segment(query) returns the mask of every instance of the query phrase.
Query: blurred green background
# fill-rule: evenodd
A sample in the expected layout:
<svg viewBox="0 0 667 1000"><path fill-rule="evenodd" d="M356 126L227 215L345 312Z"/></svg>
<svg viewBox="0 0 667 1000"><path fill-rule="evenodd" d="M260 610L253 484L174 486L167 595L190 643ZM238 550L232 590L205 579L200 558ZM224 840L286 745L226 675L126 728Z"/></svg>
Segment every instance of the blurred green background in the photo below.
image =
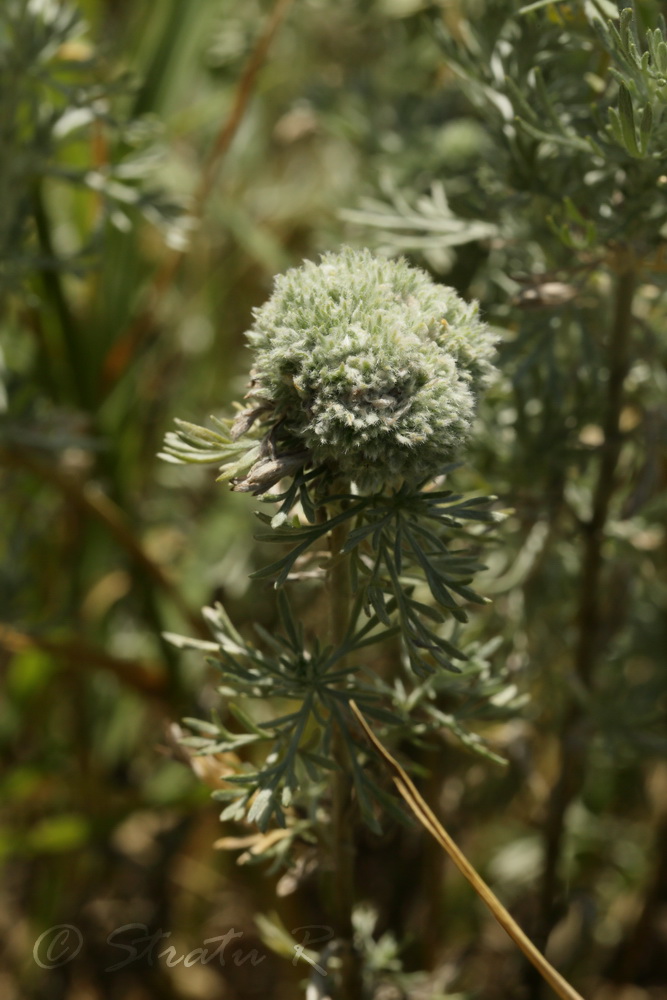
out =
<svg viewBox="0 0 667 1000"><path fill-rule="evenodd" d="M437 19L456 35L465 14L492 17L494 4L430 4L416 0L242 0L81 0L86 26L50 48L29 50L13 64L6 52L22 42L3 31L2 128L2 362L0 656L3 671L0 859L1 997L5 1000L223 1000L298 996L303 970L272 954L253 918L277 910L286 927L321 922L305 855L293 884L212 845L222 834L217 807L178 746L173 725L185 715L207 716L216 702L214 671L197 655L181 654L161 638L163 631L207 635L198 608L222 599L236 623L275 623L271 591L246 581L263 557L252 538L254 502L215 483L213 469L171 466L156 457L175 416L201 423L243 394L249 363L242 335L277 272L344 242L390 250L407 244L358 225L402 189L434 199L431 183L442 177L475 191L476 164L491 160L486 132L450 72L432 27ZM482 308L505 334L506 378L489 396L463 485L496 493L517 511L500 533L482 592L494 596L494 607L475 616L471 636L483 642L499 636L498 656L530 699L519 716L486 734L511 763L504 771L451 743L423 754L426 793L454 835L526 928L536 917L545 814L570 692L566 678L578 560L572 527L563 523L557 453L565 419L555 411L538 420L546 386L569 407L571 360L546 356L519 322L506 305L519 286L483 269L493 248L482 231L456 246L436 233L406 249L414 261L483 303ZM642 518L620 521L613 543L619 556L604 607L608 621L630 614L630 651L606 661L586 778L569 811L556 928L549 941L550 957L595 1000L664 1000L667 996L667 766L665 762L664 461L656 447L642 473L650 507ZM413 996L521 997L537 994L512 946L424 836L392 833L361 846L360 885L380 902L380 923L404 940L405 968L431 970ZM110 931L130 923L149 936L165 930L179 955L234 927L244 956L254 948L266 960L169 966L149 953L110 972L128 954L107 941ZM34 941L56 924L78 927L83 945L75 958L46 970L33 958ZM85 86L92 115L61 129L51 147L38 106L62 107ZM583 452L595 446L600 417L586 392L577 394L568 433ZM643 295L645 327L665 322L663 282ZM574 508L588 484L583 472L569 487ZM644 405L629 403L624 419L631 432ZM650 407L659 441L665 403ZM524 264L531 253L510 247L504 259ZM642 462L639 446L627 456L628 477ZM632 388L640 399L648 381L639 374Z"/></svg>

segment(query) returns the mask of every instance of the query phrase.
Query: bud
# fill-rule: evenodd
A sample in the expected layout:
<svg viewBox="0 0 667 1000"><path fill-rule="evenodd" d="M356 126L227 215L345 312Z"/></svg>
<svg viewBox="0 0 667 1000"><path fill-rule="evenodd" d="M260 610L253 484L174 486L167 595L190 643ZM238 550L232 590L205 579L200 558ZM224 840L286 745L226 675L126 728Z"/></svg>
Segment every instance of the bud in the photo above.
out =
<svg viewBox="0 0 667 1000"><path fill-rule="evenodd" d="M405 261L376 258L369 251L346 248L340 252L324 254L319 264L308 262L276 278L274 292L268 301L254 312L254 323L247 335L254 352L251 389L247 397L252 407L237 420L236 429L241 432L257 418L270 441L272 459L306 450L309 466L325 465L333 477L352 482L361 492L373 492L403 480L417 483L435 475L459 452L469 436L478 394L492 372L493 336L478 316L478 305L464 302L453 289L435 283L424 271L409 266Z"/></svg>

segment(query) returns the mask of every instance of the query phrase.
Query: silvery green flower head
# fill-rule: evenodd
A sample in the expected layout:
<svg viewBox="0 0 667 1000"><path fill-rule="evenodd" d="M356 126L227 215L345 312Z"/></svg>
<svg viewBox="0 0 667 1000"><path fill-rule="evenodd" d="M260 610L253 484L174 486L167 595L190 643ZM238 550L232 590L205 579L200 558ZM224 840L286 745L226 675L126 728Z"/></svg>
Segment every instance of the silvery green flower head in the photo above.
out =
<svg viewBox="0 0 667 1000"><path fill-rule="evenodd" d="M479 317L477 304L464 302L453 289L435 283L428 274L404 261L374 257L368 250L345 249L323 255L319 263L308 262L277 277L271 298L254 312L254 323L247 335L254 353L250 398L253 406L238 417L236 435L245 433L256 419L267 430L260 469L254 468L236 488L260 491L269 481L261 477L270 464L275 481L283 465L325 466L333 478L354 484L361 493L375 492L403 481L419 483L438 474L461 450L469 436L479 393L492 372L493 335Z"/></svg>

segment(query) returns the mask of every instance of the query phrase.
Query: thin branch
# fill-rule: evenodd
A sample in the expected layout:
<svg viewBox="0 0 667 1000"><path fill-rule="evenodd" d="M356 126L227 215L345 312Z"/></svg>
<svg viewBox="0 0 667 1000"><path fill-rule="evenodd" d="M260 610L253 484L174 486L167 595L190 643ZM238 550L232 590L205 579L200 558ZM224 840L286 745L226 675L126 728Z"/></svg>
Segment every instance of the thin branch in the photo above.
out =
<svg viewBox="0 0 667 1000"><path fill-rule="evenodd" d="M578 623L579 637L575 659L576 674L588 688L591 684L600 627L601 609L599 580L602 566L602 547L610 503L615 489L616 473L622 441L619 423L623 402L623 387L629 365L629 348L632 323L632 306L637 279L635 271L629 270L618 276L614 321L608 349L609 365L608 391L605 417L603 426L604 440L597 483L594 491L591 518L585 526L586 531L581 586L581 603Z"/></svg>
<svg viewBox="0 0 667 1000"><path fill-rule="evenodd" d="M354 870L355 850L352 805L352 782L344 741L339 728L335 727L333 735L333 755L339 766L333 776L331 824L334 914L337 934L345 950L341 958L341 986L343 1000L360 1000L362 993L362 983L359 956L354 952L352 916L354 904ZM350 624L351 590L349 559L342 553L349 531L349 521L333 527L330 537L331 567L329 577L330 615L330 642L336 649L343 644ZM343 657L339 662L340 670L346 665Z"/></svg>
<svg viewBox="0 0 667 1000"><path fill-rule="evenodd" d="M63 358L68 366L66 381L66 387L78 404L84 409L90 409L87 388L85 365L81 350L79 333L76 322L64 292L60 275L57 269L57 255L53 246L50 221L45 205L40 185L36 184L33 190L33 213L39 246L46 262L42 270L41 276L47 301L51 303L60 331Z"/></svg>

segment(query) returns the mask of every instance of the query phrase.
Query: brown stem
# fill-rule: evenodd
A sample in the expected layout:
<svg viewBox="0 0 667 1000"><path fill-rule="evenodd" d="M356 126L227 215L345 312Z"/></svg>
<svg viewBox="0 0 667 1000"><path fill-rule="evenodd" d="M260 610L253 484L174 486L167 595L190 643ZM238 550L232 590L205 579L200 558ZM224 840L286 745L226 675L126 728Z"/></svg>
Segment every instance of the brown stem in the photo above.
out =
<svg viewBox="0 0 667 1000"><path fill-rule="evenodd" d="M603 426L604 438L598 477L594 493L591 517L585 527L584 555L581 582L581 600L578 621L579 638L575 658L575 668L577 675L587 687L591 686L599 636L601 616L600 581L604 532L611 500L614 492L617 468L622 442L622 437L619 425L623 399L623 387L629 365L629 348L632 323L632 306L636 282L635 270L626 270L618 276L615 313L608 350L609 376L606 412Z"/></svg>
<svg viewBox="0 0 667 1000"><path fill-rule="evenodd" d="M602 615L602 575L604 534L611 501L615 490L617 469L622 442L619 424L623 400L623 387L629 364L629 353L632 325L632 307L637 277L632 267L625 267L617 276L613 322L608 345L609 375L605 415L603 423L604 437L597 480L593 493L591 517L584 525L582 564L576 646L574 653L574 675L584 691L592 690L596 665L600 655ZM582 700L573 700L568 707L561 731L561 757L559 773L550 795L545 826L545 858L540 894L540 924L537 934L538 944L544 946L554 921L559 867L568 808L581 789L584 781L588 744L588 725Z"/></svg>

